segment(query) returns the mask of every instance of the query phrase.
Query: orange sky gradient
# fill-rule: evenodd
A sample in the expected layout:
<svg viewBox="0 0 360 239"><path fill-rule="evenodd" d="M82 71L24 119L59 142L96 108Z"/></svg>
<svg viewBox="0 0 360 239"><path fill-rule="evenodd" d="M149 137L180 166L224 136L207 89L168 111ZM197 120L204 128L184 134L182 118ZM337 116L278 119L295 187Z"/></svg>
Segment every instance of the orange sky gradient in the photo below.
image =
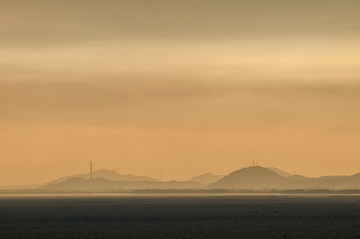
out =
<svg viewBox="0 0 360 239"><path fill-rule="evenodd" d="M124 174L144 175L159 178L162 170L165 180L184 180L202 173L226 174L257 161L262 166L274 167L308 176L360 173L360 1L350 0L287 1L283 0L233 1L175 1L155 0L151 1L75 0L54 1L28 0L6 0L0 3L0 185L29 184L41 183L66 175L87 172L89 160L94 162L94 169L112 169Z"/></svg>

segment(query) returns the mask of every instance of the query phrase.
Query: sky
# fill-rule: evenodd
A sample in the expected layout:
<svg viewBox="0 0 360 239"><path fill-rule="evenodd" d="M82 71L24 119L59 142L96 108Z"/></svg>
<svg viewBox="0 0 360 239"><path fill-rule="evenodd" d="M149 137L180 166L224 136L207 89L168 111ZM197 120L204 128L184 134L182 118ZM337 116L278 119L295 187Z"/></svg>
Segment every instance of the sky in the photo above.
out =
<svg viewBox="0 0 360 239"><path fill-rule="evenodd" d="M105 168L124 174L144 175L159 178L162 172L164 180L182 180L207 172L226 174L257 162L260 166L276 167L289 172L314 177L325 175L348 175L360 172L360 0L306 0L300 1L278 0L134 0L0 0L0 185L8 185L41 183L66 175L88 172L89 161L94 161L94 170Z"/></svg>

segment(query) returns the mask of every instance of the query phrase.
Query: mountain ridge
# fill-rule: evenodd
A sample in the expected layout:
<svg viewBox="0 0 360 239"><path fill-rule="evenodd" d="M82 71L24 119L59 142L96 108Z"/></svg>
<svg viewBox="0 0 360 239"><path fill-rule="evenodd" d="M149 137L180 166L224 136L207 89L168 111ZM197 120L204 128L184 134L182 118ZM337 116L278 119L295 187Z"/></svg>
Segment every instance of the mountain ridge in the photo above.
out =
<svg viewBox="0 0 360 239"><path fill-rule="evenodd" d="M185 181L188 182L197 182L206 185L214 183L225 176L227 175L217 175L210 173L206 173L196 176L193 177Z"/></svg>
<svg viewBox="0 0 360 239"><path fill-rule="evenodd" d="M208 173L202 174L191 178L185 181L167 181L163 182L153 178L144 176L138 176L130 174L124 175L120 174L113 170L109 170L103 169L93 172L93 176L91 179L88 173L63 177L38 186L39 187L26 187L18 188L18 190L42 190L52 192L62 191L77 192L85 191L90 192L94 191L99 192L115 192L137 190L194 190L211 191L215 190L245 191L268 192L274 191L309 190L360 190L360 173L347 176L340 175L336 176L324 176L315 178L307 177L300 175L292 175L288 176L286 172L272 168L268 168L256 166L236 170L225 176ZM10 190L17 190L17 188L5 187L0 189L3 191Z"/></svg>
<svg viewBox="0 0 360 239"><path fill-rule="evenodd" d="M95 171L92 173L92 177L95 178L103 178L108 179L114 181L129 181L133 182L142 181L149 181L156 182L160 180L151 177L145 176L139 176L131 174L120 174L113 170L104 169L100 169L100 170ZM70 178L77 178L75 177L84 178L89 178L91 174L87 173L82 173L84 174L78 174L62 177L51 181L46 184L54 184L59 183L65 181Z"/></svg>

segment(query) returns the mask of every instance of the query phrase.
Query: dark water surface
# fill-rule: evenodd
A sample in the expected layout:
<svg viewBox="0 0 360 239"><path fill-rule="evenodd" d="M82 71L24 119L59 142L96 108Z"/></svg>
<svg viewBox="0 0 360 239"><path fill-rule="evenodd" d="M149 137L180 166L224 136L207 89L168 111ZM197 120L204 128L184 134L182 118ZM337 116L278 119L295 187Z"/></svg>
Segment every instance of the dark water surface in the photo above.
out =
<svg viewBox="0 0 360 239"><path fill-rule="evenodd" d="M360 238L360 196L293 196L231 195L218 195L208 196L198 195L176 196L158 196L90 195L84 196L78 195L48 196L11 196L1 195L0 200L0 238L335 238Z"/></svg>

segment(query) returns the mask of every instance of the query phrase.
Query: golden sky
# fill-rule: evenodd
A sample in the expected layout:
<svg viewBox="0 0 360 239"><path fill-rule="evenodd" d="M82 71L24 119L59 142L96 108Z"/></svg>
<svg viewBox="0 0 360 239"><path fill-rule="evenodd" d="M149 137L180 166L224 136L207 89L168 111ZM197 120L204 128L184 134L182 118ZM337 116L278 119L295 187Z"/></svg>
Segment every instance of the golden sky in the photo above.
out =
<svg viewBox="0 0 360 239"><path fill-rule="evenodd" d="M308 176L358 173L360 169L360 0L306 0L302 1L270 0L235 1L231 0L123 0L0 0L0 185L40 183L62 176L87 171L89 160L94 161L94 169L113 169L121 173L131 173L159 178L162 170L166 179L183 180L205 172L226 174L258 161L260 165L274 167Z"/></svg>

